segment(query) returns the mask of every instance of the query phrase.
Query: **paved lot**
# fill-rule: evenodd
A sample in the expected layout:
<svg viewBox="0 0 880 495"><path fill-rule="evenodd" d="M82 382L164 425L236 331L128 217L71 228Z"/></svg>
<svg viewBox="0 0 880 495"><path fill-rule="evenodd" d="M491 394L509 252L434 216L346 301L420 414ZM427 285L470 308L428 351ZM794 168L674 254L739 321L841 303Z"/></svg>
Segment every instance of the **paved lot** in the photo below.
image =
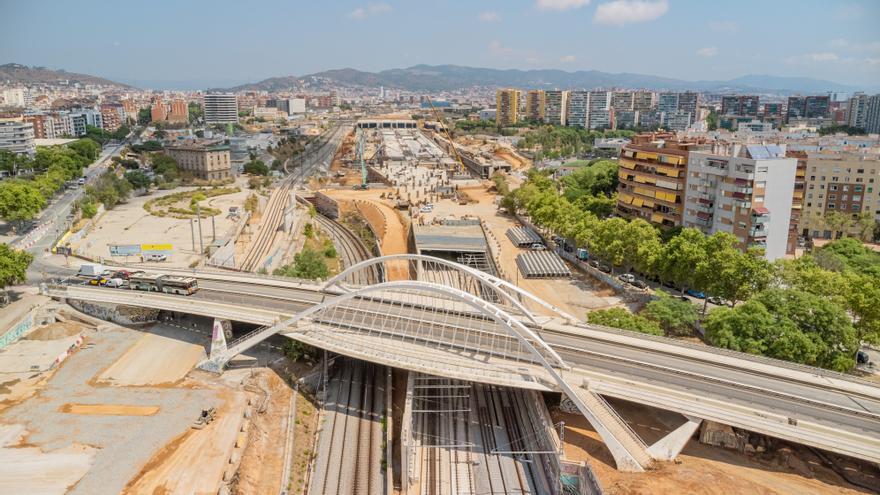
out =
<svg viewBox="0 0 880 495"><path fill-rule="evenodd" d="M1 464L11 471L37 480L47 472L63 471L69 474L66 480L80 472L84 461L81 455L89 455L90 468L78 482L51 485L65 487L76 483L68 494L88 494L119 493L153 455L176 437L190 430L191 423L204 407L219 407L222 403L219 391L200 387L119 387L96 384L96 379L144 336L142 331L107 325L105 330L86 331L86 346L67 359L48 381L37 397L13 405L0 414L0 421L8 427L27 430L26 440L29 448L28 455L10 458L8 449L0 449ZM151 406L159 409L152 415L87 414L67 413L63 410L76 411L69 404L124 406ZM0 475L0 493L34 493L20 491L14 481ZM4 436L10 445L17 445L15 430L6 430L13 433ZM32 457L43 452L52 455L35 464ZM70 454L72 450L82 454L76 458L58 454ZM66 493L49 488L41 493ZM117 412L126 409L109 408Z"/></svg>

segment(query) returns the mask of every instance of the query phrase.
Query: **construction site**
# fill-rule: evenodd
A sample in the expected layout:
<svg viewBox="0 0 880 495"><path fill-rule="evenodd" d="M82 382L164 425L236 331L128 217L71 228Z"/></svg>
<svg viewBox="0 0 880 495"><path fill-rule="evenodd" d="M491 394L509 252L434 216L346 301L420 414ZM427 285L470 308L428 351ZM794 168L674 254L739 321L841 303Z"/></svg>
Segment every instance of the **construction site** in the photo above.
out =
<svg viewBox="0 0 880 495"><path fill-rule="evenodd" d="M219 339L235 343L261 330L259 326L178 312L80 302L69 305L32 295L16 310L31 322L15 341L0 348L0 492L63 494L121 493L302 494L532 494L789 493L792 486L805 493L866 493L830 469L810 449L706 422L675 463L664 463L648 475L618 471L611 453L590 423L559 394L452 379L375 364L301 344L278 334L232 360L221 374L200 370ZM330 276L379 256L417 254L438 258L436 263L413 262L404 258L350 273L344 282L365 287L387 281L421 280L450 287L498 304L500 293L444 264L451 261L538 294L557 310L523 298L521 307L545 318L559 309L582 320L591 309L639 304L627 295L581 271L552 252L534 249L543 239L525 220L501 212L489 177L499 171L512 183L531 163L505 143L473 138L453 140L441 124L429 126L398 115L332 126L297 163L285 163L286 176L257 192L257 207L223 224L224 232L195 266L213 278L199 279L199 295L233 299L252 290L237 274L265 274L291 262L304 246L331 244L336 249ZM688 420L683 415L614 400L620 426L653 441L664 437ZM321 302L327 295L312 294L312 301L287 300L279 285L265 299L288 309ZM436 341L441 337L431 325L407 324ZM449 347L449 360L456 363L463 351ZM263 277L275 284L293 284L290 280ZM384 326L389 315L373 315ZM14 317L5 328L19 328Z"/></svg>

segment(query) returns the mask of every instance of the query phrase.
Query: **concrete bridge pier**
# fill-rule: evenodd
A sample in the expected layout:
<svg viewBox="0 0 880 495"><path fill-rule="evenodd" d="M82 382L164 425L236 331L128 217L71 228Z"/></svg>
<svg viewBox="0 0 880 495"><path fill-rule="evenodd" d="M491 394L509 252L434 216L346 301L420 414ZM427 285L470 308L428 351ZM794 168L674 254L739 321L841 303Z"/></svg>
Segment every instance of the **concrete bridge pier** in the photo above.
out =
<svg viewBox="0 0 880 495"><path fill-rule="evenodd" d="M655 460L664 461L671 461L675 459L702 423L702 419L689 416L686 416L687 421L676 429L672 431L649 447L648 452Z"/></svg>

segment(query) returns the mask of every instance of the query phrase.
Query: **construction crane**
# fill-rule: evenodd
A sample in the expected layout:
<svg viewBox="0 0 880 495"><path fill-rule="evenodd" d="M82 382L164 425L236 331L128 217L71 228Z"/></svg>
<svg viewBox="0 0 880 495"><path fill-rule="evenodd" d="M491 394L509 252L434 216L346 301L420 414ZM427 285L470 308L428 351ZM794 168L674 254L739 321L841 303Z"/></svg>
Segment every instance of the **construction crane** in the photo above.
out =
<svg viewBox="0 0 880 495"><path fill-rule="evenodd" d="M353 190L365 190L369 188L367 178L368 176L364 157L366 141L366 133L361 130L358 133L356 148L356 156L359 162L361 171L361 183L353 186Z"/></svg>
<svg viewBox="0 0 880 495"><path fill-rule="evenodd" d="M444 119L434 106L430 96L426 95L425 96L435 117L442 126L452 149L459 166L458 174L465 174L465 167L454 142Z"/></svg>

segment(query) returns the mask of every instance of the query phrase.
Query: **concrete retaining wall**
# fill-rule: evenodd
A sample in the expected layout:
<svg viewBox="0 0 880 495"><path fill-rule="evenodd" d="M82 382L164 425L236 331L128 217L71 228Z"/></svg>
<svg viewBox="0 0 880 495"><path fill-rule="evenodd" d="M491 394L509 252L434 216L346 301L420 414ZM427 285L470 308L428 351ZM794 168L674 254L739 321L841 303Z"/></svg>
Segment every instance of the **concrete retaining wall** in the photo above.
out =
<svg viewBox="0 0 880 495"><path fill-rule="evenodd" d="M95 303L71 299L67 301L71 306L85 314L104 320L124 325L148 323L154 322L157 320L160 310L156 309L120 305L105 303Z"/></svg>

